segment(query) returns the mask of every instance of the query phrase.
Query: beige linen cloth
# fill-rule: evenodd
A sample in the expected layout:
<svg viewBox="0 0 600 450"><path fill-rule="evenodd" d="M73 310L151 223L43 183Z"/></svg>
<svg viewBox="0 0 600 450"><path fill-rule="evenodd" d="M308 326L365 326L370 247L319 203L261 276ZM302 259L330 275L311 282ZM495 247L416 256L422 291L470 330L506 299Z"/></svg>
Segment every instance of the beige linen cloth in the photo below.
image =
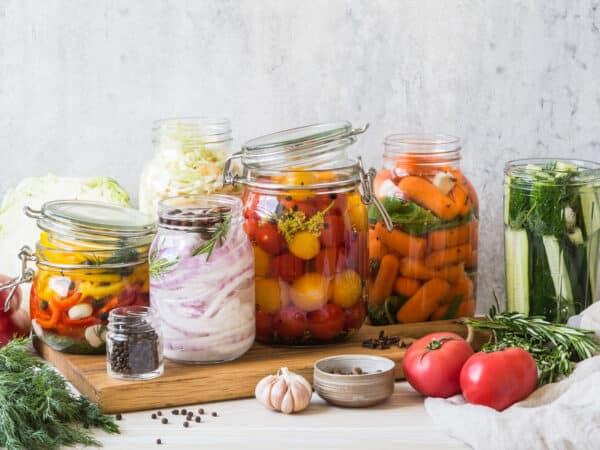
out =
<svg viewBox="0 0 600 450"><path fill-rule="evenodd" d="M541 387L526 399L500 413L489 407L466 404L461 394L447 399L431 398L425 399L425 406L436 425L455 438L476 449L493 450L497 449L524 450L549 449L555 450L600 450L600 356L596 356L578 364L573 373L568 377L558 382ZM600 337L600 301L570 320L569 324L595 330Z"/></svg>

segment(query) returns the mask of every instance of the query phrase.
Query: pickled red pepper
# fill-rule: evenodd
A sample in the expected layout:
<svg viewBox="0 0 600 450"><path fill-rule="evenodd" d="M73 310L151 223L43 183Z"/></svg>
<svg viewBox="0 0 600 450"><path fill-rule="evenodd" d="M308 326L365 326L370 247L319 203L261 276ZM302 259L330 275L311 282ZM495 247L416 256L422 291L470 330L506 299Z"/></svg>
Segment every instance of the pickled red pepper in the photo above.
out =
<svg viewBox="0 0 600 450"><path fill-rule="evenodd" d="M447 159L454 151L456 156L461 147L452 147L452 141L443 152L437 150L438 141L394 135L390 145L386 139L386 165L376 176L374 185L375 195L382 201L392 220L395 230L388 232L378 211L372 205L369 209L369 254L370 282L368 309L370 321L375 324L402 323L445 319L473 315L475 310L475 282L477 263L478 200L474 189L453 160Z"/></svg>

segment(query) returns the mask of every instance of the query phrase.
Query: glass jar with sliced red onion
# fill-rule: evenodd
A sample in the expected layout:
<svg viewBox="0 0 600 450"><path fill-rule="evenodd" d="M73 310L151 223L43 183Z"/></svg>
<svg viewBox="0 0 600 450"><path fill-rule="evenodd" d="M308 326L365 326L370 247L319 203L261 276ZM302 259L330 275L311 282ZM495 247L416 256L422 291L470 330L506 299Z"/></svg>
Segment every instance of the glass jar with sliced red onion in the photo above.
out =
<svg viewBox="0 0 600 450"><path fill-rule="evenodd" d="M157 311L162 331L165 358L184 363L205 364L229 361L241 357L251 346L255 337L254 262L252 247L243 229L241 201L236 197L225 195L178 197L163 200L159 205L158 231L149 253L150 269L150 298L152 307Z"/></svg>
<svg viewBox="0 0 600 450"><path fill-rule="evenodd" d="M363 324L366 314L366 283L368 271L367 239L368 235L367 204L374 200L370 187L374 171L365 173L360 160L349 158L346 151L366 129L354 129L348 121L305 126L257 138L245 143L241 152L231 157L225 167L224 182L244 184L244 228L253 245L255 262L257 340L264 343L298 346L340 342L358 330ZM238 157L242 160L243 174L228 172L229 161Z"/></svg>

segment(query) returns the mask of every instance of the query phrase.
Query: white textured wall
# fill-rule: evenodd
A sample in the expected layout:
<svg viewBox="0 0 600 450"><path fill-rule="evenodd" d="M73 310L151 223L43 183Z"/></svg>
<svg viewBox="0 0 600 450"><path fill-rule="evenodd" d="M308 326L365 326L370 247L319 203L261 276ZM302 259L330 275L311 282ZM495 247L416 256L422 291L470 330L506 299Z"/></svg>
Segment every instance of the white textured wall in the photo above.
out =
<svg viewBox="0 0 600 450"><path fill-rule="evenodd" d="M278 129L322 120L348 119L357 124L369 121L372 127L357 146L371 164L379 165L384 135L401 131L427 131L453 133L464 138L464 166L481 195L482 212L480 296L490 302L492 289L502 292L501 172L505 160L520 156L572 155L581 158L600 159L600 3L585 0L361 1L324 0L320 1L249 0L245 1L50 1L0 0L0 193L22 177L53 172L66 175L112 174L135 196L140 168L151 155L150 128L153 119L173 116L214 115L231 117L237 142Z"/></svg>

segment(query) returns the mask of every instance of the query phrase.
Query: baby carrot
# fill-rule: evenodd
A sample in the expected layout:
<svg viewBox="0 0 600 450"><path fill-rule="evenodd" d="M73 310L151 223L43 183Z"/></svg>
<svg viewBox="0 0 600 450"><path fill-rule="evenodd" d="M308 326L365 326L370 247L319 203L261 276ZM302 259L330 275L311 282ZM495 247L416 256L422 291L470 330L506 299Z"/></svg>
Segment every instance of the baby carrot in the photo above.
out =
<svg viewBox="0 0 600 450"><path fill-rule="evenodd" d="M440 300L445 297L449 289L449 283L445 280L434 278L423 284L419 289L398 311L396 317L398 322L405 323L417 322L426 320L436 309Z"/></svg>
<svg viewBox="0 0 600 450"><path fill-rule="evenodd" d="M464 183L466 187L470 199L475 209L478 210L479 208L478 196L472 184L469 180L465 179L464 178Z"/></svg>
<svg viewBox="0 0 600 450"><path fill-rule="evenodd" d="M447 312L451 305L451 303L447 303L449 304L442 304L437 307L433 313L430 319L433 320L441 320L445 317Z"/></svg>
<svg viewBox="0 0 600 450"><path fill-rule="evenodd" d="M421 257L425 254L427 243L426 239L412 235L400 230L393 230L392 232L388 232L384 225L380 223L376 223L375 230L377 235L384 245L393 251L397 252L404 256L411 256L416 258Z"/></svg>
<svg viewBox="0 0 600 450"><path fill-rule="evenodd" d="M438 190L432 183L425 179L417 176L406 176L399 182L398 187L408 198L428 209L441 218L445 220L453 220L459 213L459 207L452 199Z"/></svg>
<svg viewBox="0 0 600 450"><path fill-rule="evenodd" d="M471 251L471 245L467 243L465 244L459 245L440 250L434 251L425 257L425 262L426 266L437 269L447 265L460 263L461 262L465 262L470 257Z"/></svg>
<svg viewBox="0 0 600 450"><path fill-rule="evenodd" d="M388 254L382 257L380 266L375 280L369 294L369 301L377 305L381 305L391 294L398 271L399 262L397 257L392 254Z"/></svg>
<svg viewBox="0 0 600 450"><path fill-rule="evenodd" d="M401 276L401 277L397 278L394 284L394 291L399 295L406 297L410 297L420 288L421 284L418 280Z"/></svg>
<svg viewBox="0 0 600 450"><path fill-rule="evenodd" d="M450 288L446 296L442 301L442 303L451 303L459 296L464 299L472 297L474 290L474 286L472 281L467 275L463 273L461 277L454 283L450 285Z"/></svg>
<svg viewBox="0 0 600 450"><path fill-rule="evenodd" d="M475 301L471 298L465 298L460 304L457 312L457 316L460 317L471 317L475 314L476 305Z"/></svg>
<svg viewBox="0 0 600 450"><path fill-rule="evenodd" d="M478 247L478 243L479 225L478 220L473 220L469 222L470 228L470 241L473 249L477 249Z"/></svg>
<svg viewBox="0 0 600 450"><path fill-rule="evenodd" d="M469 222L455 227L438 230L430 232L428 236L428 247L433 250L440 250L445 248L463 244L469 241L471 236L472 230L471 222Z"/></svg>
<svg viewBox="0 0 600 450"><path fill-rule="evenodd" d="M465 263L465 267L469 268L473 268L477 266L478 256L478 250L474 250L473 249L469 257Z"/></svg>
<svg viewBox="0 0 600 450"><path fill-rule="evenodd" d="M461 264L455 264L442 267L433 271L433 278L441 278L446 279L449 283L454 283L463 275L464 271L464 266L461 262Z"/></svg>
<svg viewBox="0 0 600 450"><path fill-rule="evenodd" d="M379 237L375 234L374 230L369 230L369 254L371 258L380 260L388 251L386 246L383 243Z"/></svg>
<svg viewBox="0 0 600 450"><path fill-rule="evenodd" d="M406 257L401 259L399 265L399 272L403 277L419 279L423 280L430 279L434 277L434 270L433 270L425 265L423 259L418 259Z"/></svg>
<svg viewBox="0 0 600 450"><path fill-rule="evenodd" d="M470 212L472 204L467 192L465 188L457 183L453 188L450 193L455 202L459 209L459 216L464 217Z"/></svg>

